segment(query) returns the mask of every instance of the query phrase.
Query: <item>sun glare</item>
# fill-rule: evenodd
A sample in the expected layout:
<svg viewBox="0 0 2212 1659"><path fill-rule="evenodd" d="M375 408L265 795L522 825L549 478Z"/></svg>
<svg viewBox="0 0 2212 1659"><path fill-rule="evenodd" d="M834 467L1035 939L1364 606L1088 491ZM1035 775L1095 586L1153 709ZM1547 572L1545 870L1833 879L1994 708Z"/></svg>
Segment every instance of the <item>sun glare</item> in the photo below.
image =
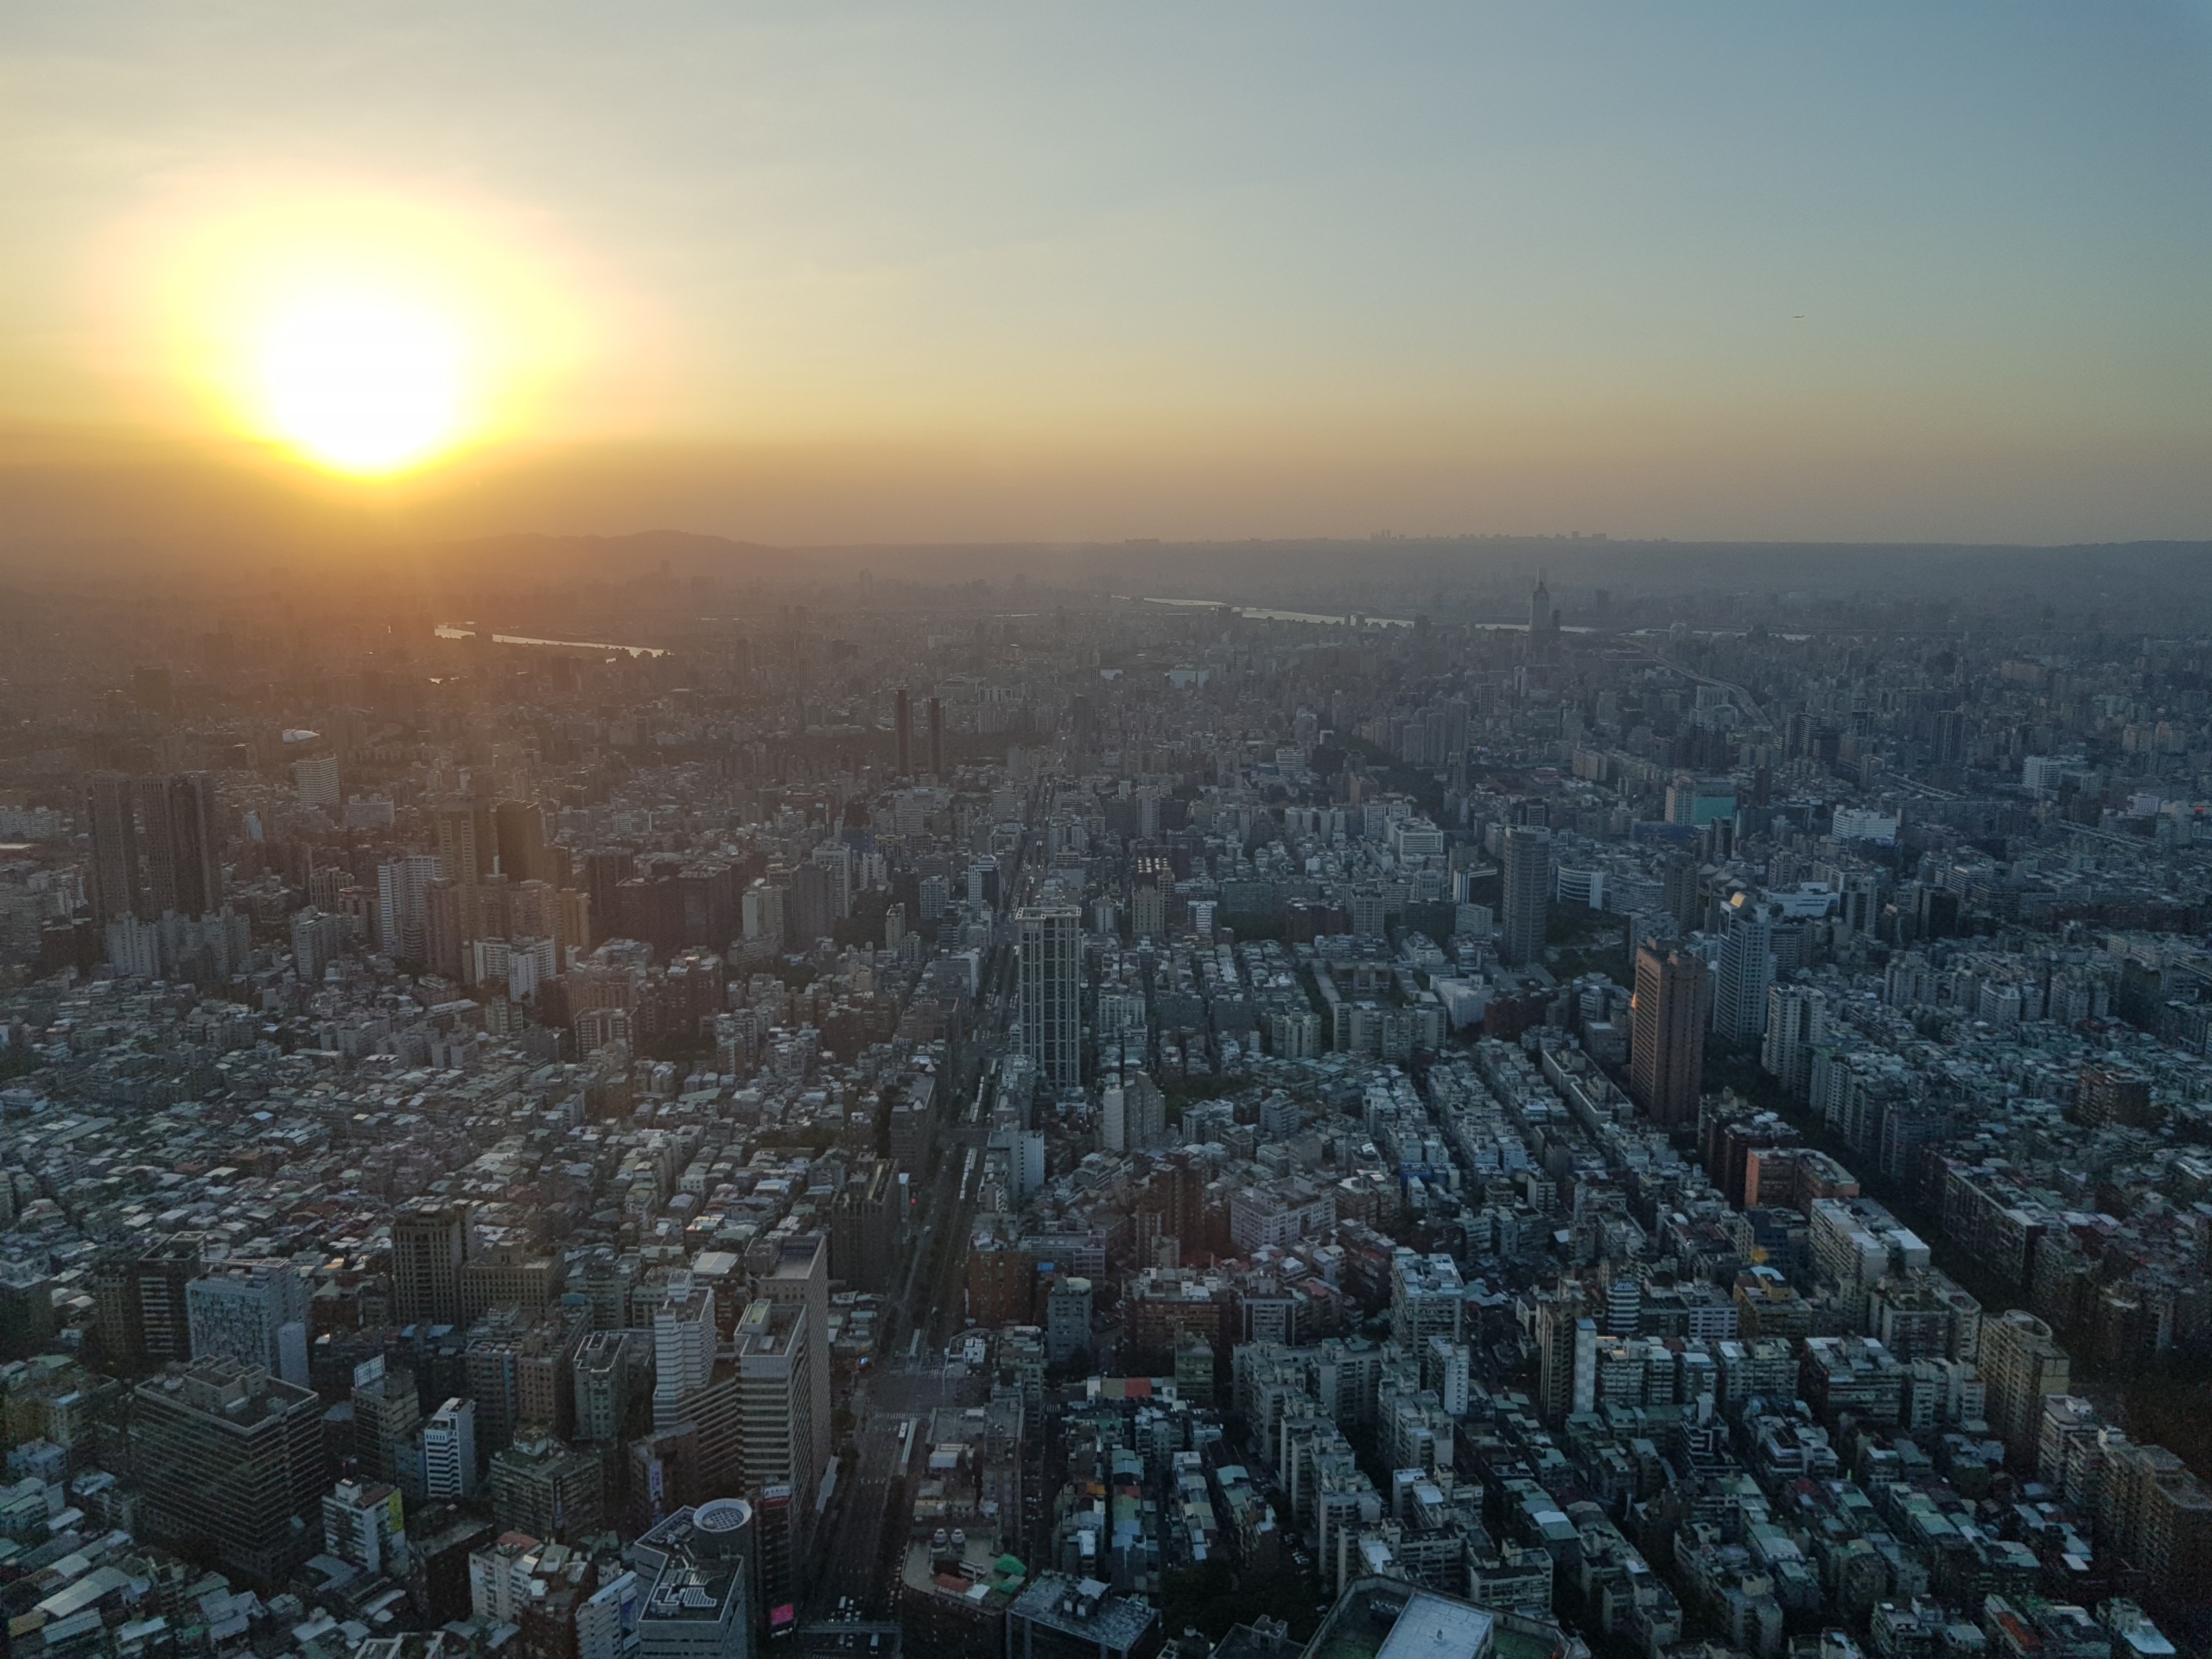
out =
<svg viewBox="0 0 2212 1659"><path fill-rule="evenodd" d="M259 377L270 423L295 447L322 465L349 473L373 474L398 471L435 457L458 436L463 395L463 353L452 320L385 296L356 293L311 296L271 319L260 348Z"/></svg>
<svg viewBox="0 0 2212 1659"><path fill-rule="evenodd" d="M512 216L493 209L322 185L246 183L181 197L146 222L123 266L139 272L160 387L188 397L187 420L219 425L326 472L367 479L391 478L438 464L488 443L548 437L552 410L575 406L575 378L598 348L569 258Z"/></svg>

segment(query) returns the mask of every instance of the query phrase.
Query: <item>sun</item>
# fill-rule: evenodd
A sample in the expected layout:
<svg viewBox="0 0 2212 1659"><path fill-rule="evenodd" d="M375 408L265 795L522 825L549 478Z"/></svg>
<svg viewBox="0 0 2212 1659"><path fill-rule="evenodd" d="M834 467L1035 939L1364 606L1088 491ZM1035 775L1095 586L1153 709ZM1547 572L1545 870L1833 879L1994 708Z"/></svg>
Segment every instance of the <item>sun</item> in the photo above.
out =
<svg viewBox="0 0 2212 1659"><path fill-rule="evenodd" d="M406 297L372 291L340 291L306 295L270 316L258 342L257 376L270 427L310 461L336 471L370 476L401 471L435 458L461 435L466 397L467 353L457 321Z"/></svg>
<svg viewBox="0 0 2212 1659"><path fill-rule="evenodd" d="M351 185L340 180L243 177L204 181L162 201L113 242L105 268L118 273L116 363L159 418L190 433L231 436L320 473L378 484L435 470L501 447L556 440L575 427L603 424L620 399L597 370L615 361L606 333L620 304L537 216L499 203Z"/></svg>

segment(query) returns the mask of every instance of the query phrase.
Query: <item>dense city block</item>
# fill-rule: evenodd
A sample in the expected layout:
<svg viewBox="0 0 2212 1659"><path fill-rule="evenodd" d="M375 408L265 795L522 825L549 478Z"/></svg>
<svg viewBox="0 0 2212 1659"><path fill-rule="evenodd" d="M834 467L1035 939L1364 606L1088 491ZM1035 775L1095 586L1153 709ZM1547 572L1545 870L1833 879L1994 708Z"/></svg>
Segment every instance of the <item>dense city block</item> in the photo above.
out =
<svg viewBox="0 0 2212 1659"><path fill-rule="evenodd" d="M1135 597L1058 578L766 585L614 543L574 582L289 600L265 586L86 603L29 582L0 606L0 1600L20 1659L742 1659L748 1655L1095 1659L2158 1659L2212 1639L2212 646L1988 594L1897 601L1546 579L1532 556L1478 593L1423 582L1308 612Z"/></svg>

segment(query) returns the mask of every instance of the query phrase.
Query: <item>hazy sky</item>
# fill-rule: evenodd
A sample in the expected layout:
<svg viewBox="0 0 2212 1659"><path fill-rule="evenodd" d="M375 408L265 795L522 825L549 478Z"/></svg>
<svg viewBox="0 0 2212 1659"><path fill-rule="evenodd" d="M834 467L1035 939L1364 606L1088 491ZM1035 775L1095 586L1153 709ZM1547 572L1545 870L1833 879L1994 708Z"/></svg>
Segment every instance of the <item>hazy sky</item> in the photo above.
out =
<svg viewBox="0 0 2212 1659"><path fill-rule="evenodd" d="M1471 531L2050 541L2212 536L2212 6L1869 3L948 5L124 3L0 9L0 536L118 527L202 534L356 500L226 434L174 359L174 273L205 226L248 224L264 242L322 211L466 262L550 340L500 442L370 499L369 512L420 531L680 526L786 541Z"/></svg>

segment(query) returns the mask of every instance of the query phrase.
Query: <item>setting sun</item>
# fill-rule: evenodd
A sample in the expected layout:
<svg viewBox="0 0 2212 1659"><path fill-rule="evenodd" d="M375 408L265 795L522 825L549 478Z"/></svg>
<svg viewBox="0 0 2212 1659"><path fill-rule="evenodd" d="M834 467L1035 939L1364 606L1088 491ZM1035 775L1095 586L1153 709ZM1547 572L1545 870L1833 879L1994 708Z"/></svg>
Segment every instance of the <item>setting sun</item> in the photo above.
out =
<svg viewBox="0 0 2212 1659"><path fill-rule="evenodd" d="M286 440L321 465L368 475L399 470L432 458L456 437L462 411L464 355L459 332L449 319L385 295L340 293L308 298L273 318L263 343L259 368L269 420Z"/></svg>
<svg viewBox="0 0 2212 1659"><path fill-rule="evenodd" d="M154 372L145 384L188 423L217 427L323 472L372 480L417 473L491 446L556 436L554 410L610 406L602 385L583 396L576 377L601 353L598 338L610 308L603 292L586 306L574 262L536 226L490 206L293 181L238 181L185 193L141 223L118 266L132 272L124 313L149 327L130 361Z"/></svg>

